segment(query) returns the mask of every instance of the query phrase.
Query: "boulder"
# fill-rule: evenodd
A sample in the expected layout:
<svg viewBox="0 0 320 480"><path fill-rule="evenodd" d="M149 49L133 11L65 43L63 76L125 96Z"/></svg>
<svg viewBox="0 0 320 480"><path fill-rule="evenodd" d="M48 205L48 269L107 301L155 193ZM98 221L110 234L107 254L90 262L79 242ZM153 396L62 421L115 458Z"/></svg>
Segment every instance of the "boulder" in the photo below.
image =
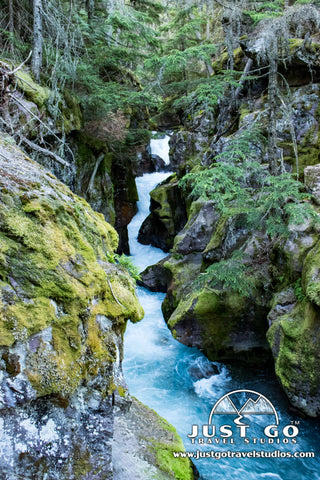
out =
<svg viewBox="0 0 320 480"><path fill-rule="evenodd" d="M164 263L168 260L169 257L165 257L165 258L161 260L156 264L148 267L140 274L141 280L137 282L143 286L154 292L161 292L166 293L169 286L171 282L172 277L170 271L164 267Z"/></svg>
<svg viewBox="0 0 320 480"><path fill-rule="evenodd" d="M97 480L112 478L112 460L111 441L113 433L113 408L115 393L125 396L126 386L121 372L122 338L127 320L137 321L143 317L143 311L135 295L135 284L125 269L115 264L113 255L118 243L118 237L113 227L106 223L102 214L95 213L86 201L75 195L49 172L30 159L7 138L0 136L0 411L0 478L42 479L46 477L63 479L84 478L94 475Z"/></svg>
<svg viewBox="0 0 320 480"><path fill-rule="evenodd" d="M274 300L274 305L269 316L271 323L267 336L275 361L275 372L282 386L292 405L307 415L313 417L320 416L320 359L319 355L320 347L320 308L307 300L299 302L277 296Z"/></svg>
<svg viewBox="0 0 320 480"><path fill-rule="evenodd" d="M174 250L180 254L188 254L194 252L202 252L206 247L215 229L219 216L214 207L213 202L200 200L192 203L188 217L188 221L184 227L174 239Z"/></svg>

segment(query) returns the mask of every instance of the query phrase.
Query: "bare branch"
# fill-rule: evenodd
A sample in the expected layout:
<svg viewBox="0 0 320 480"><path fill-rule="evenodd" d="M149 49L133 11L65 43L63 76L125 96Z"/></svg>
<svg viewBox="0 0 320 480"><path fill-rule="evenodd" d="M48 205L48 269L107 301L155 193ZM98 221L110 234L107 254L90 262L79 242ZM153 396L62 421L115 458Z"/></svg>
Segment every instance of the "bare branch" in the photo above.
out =
<svg viewBox="0 0 320 480"><path fill-rule="evenodd" d="M98 169L101 163L104 158L105 154L103 152L98 158L97 160L90 179L87 190L87 193L91 192L91 191L93 187L95 177Z"/></svg>
<svg viewBox="0 0 320 480"><path fill-rule="evenodd" d="M20 138L22 143L26 144L28 146L33 150L37 152L41 153L52 158L59 163L64 166L66 166L70 167L70 164L59 156L47 149L43 148L24 137L22 135Z"/></svg>
<svg viewBox="0 0 320 480"><path fill-rule="evenodd" d="M32 49L29 53L28 57L17 67L13 70L7 73L7 75L11 76L13 75L25 65L30 58L32 54Z"/></svg>

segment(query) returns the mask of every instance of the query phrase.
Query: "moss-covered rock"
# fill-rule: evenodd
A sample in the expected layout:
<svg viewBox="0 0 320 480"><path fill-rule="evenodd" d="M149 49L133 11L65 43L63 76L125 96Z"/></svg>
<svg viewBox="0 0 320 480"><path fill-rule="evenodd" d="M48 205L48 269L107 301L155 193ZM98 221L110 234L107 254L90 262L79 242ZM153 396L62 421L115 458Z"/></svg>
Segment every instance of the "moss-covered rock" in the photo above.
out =
<svg viewBox="0 0 320 480"><path fill-rule="evenodd" d="M237 293L204 287L179 302L178 306L169 319L168 324L176 339L189 346L195 346L202 350L211 361L238 361L255 362L255 357L258 351L261 363L269 357L267 342L265 336L267 330L266 315L267 309L265 305L259 305L258 299L248 299Z"/></svg>
<svg viewBox="0 0 320 480"><path fill-rule="evenodd" d="M213 64L213 66L214 72L218 74L225 70L227 70L230 62L228 53L224 51L220 56ZM233 52L234 71L235 70L243 70L243 69L245 63L244 58L245 56L243 51L241 47L237 47Z"/></svg>
<svg viewBox="0 0 320 480"><path fill-rule="evenodd" d="M185 449L181 439L177 433L176 429L152 410L133 398L130 410L124 415L117 416L115 420L115 432L113 449L114 455L114 480L122 480L125 478L132 480L151 479L158 480L192 480L196 478L194 474L194 468L188 458L175 458L172 452L184 452Z"/></svg>
<svg viewBox="0 0 320 480"><path fill-rule="evenodd" d="M112 436L112 393L122 388L123 379L121 374L122 338L127 320L137 321L143 317L143 311L135 295L135 284L124 268L115 264L113 255L118 243L118 236L113 227L106 223L102 214L95 213L86 201L75 195L50 173L31 160L8 139L0 136L0 367L1 371L0 396L2 415L1 438L7 446L5 451L0 445L0 452L7 451L5 460L0 456L0 475L12 475L12 465L15 465L15 476L23 475L25 479L38 478L43 471L56 478L86 478L87 473L99 470L99 479L106 479L111 467L109 435ZM101 433L99 448L93 446L93 440L98 440L94 431ZM19 436L20 448L12 448ZM80 468L79 455L86 459ZM67 453L61 457L62 448Z"/></svg>
<svg viewBox="0 0 320 480"><path fill-rule="evenodd" d="M93 209L103 214L106 220L113 225L115 224L114 191L113 183L111 179L112 173L112 164L114 160L114 155L108 149L106 143L94 138L89 135L82 132L83 133L76 133L73 137L72 143L74 147L76 164L75 169L75 192L88 201Z"/></svg>
<svg viewBox="0 0 320 480"><path fill-rule="evenodd" d="M29 100L33 102L40 108L44 107L50 96L52 91L47 87L43 87L34 81L31 75L25 70L19 70L16 76L17 78L17 84L20 90L23 91L27 98Z"/></svg>
<svg viewBox="0 0 320 480"><path fill-rule="evenodd" d="M274 306L271 313L272 323L268 331L267 335L275 360L275 370L278 378L291 403L306 414L314 417L320 415L320 379L319 375L320 365L319 353L320 349L320 308L306 300L301 303L291 302L285 304L283 298L281 304L278 297L274 302Z"/></svg>
<svg viewBox="0 0 320 480"><path fill-rule="evenodd" d="M169 270L172 278L162 308L166 320L175 338L188 346L196 346L204 352L210 360L254 362L258 351L262 362L269 358L269 350L265 337L268 325L266 318L269 307L270 296L264 289L270 283L268 258L262 256L262 251L265 247L264 239L251 238L246 244L245 250L248 273L246 281L253 286L250 294L242 292L239 285L239 290L228 288L218 282L215 286L202 282L201 277L203 270L203 253L195 252L185 255L174 253L163 264L163 268ZM221 263L221 269L228 268Z"/></svg>
<svg viewBox="0 0 320 480"><path fill-rule="evenodd" d="M201 252L205 249L209 241L213 231L215 231L216 224L219 218L219 214L215 210L213 202L200 200L193 202L190 208L188 216L188 220L182 231L180 231L174 240L174 250L181 254L187 254L194 251Z"/></svg>
<svg viewBox="0 0 320 480"><path fill-rule="evenodd" d="M120 324L126 319L130 318L135 321L141 318L142 311L134 295L134 285L126 273L109 261L117 247L117 233L104 220L101 214L94 213L85 201L75 196L63 185L28 159L14 147L6 146L3 150L8 158L14 156L14 164L1 157L1 200L0 211L1 233L1 258L0 263L2 299L0 328L2 346L10 347L17 341L29 341L30 337L51 327L50 352L45 360L45 347L41 341L36 351L28 350L28 366L24 371L39 394L49 394L54 392L69 393L87 376L94 362L96 372L107 361L112 361L113 354L106 348L105 339L97 322L97 316L105 316L115 325ZM60 368L66 380L51 379L50 371L54 377ZM38 375L42 357L45 364L46 376ZM89 346L92 357L87 359L83 356ZM83 328L89 329L85 338L81 332Z"/></svg>
<svg viewBox="0 0 320 480"><path fill-rule="evenodd" d="M305 259L302 277L306 295L309 300L319 307L320 307L320 242L318 241L314 247L309 252Z"/></svg>

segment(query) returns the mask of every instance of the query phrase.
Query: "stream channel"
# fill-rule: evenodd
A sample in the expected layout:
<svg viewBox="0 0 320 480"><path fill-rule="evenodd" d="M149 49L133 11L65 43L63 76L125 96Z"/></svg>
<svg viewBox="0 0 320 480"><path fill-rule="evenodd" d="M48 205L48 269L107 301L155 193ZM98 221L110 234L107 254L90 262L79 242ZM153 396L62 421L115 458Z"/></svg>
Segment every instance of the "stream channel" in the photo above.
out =
<svg viewBox="0 0 320 480"><path fill-rule="evenodd" d="M186 451L217 452L216 455L226 455L227 451L234 452L264 451L270 453L279 451L270 458L201 458L193 460L202 480L255 480L259 479L286 480L320 480L320 429L318 420L303 419L289 412L288 403L271 370L265 371L260 369L254 370L241 366L232 366L211 362L197 349L184 346L173 338L162 316L161 307L165 294L151 292L139 286L137 290L139 299L145 311L145 318L139 323L134 325L129 323L126 331L123 369L131 394L153 409L175 426L184 443ZM208 418L214 404L226 393L239 389L253 390L266 396L274 406L279 416L279 442L276 437L273 444L268 444L268 439L263 433L263 429L271 421L264 415L245 416L246 423L250 422L250 444L245 444L229 415L215 415L218 420L218 425L233 425L235 445L228 437L226 445L221 443L219 429L212 439L212 444L192 444L187 434L191 434L192 425L198 425L200 430L199 437L204 437L201 433L202 425L208 424ZM152 173L136 179L139 197L138 212L128 227L132 260L142 272L148 265L155 264L166 255L160 249L139 244L137 240L138 231L143 221L149 213L150 198L149 193L156 185L168 177L171 173ZM168 135L162 141L151 144L152 153L156 153L169 163ZM298 422L299 433L294 444L282 434L283 426L294 424ZM296 452L314 452L316 458L279 458L274 455L294 454ZM260 438L267 443L260 443ZM282 443L284 439L290 443ZM218 445L215 439L220 439Z"/></svg>

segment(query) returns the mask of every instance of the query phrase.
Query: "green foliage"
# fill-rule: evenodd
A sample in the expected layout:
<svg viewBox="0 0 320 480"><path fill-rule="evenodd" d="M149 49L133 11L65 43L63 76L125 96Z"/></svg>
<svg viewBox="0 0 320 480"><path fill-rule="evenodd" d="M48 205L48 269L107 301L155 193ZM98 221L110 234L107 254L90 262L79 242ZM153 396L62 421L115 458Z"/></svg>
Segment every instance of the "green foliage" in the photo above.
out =
<svg viewBox="0 0 320 480"><path fill-rule="evenodd" d="M201 287L207 285L213 288L221 288L224 290L230 290L238 293L245 297L249 297L252 293L254 286L254 280L252 276L250 276L251 270L245 265L243 253L237 250L233 254L231 258L213 264L208 267L205 272L200 274L196 281L196 287Z"/></svg>
<svg viewBox="0 0 320 480"><path fill-rule="evenodd" d="M294 4L294 5L305 4L311 4L315 5L320 6L320 0L296 0Z"/></svg>
<svg viewBox="0 0 320 480"><path fill-rule="evenodd" d="M137 280L141 280L141 276L140 276L138 268L134 265L131 258L123 254L121 255L115 254L114 258L117 263L125 268L133 279L137 281Z"/></svg>
<svg viewBox="0 0 320 480"><path fill-rule="evenodd" d="M276 0L271 2L267 1L261 0L257 2L254 2L250 9L244 11L244 15L249 16L253 22L254 25L265 19L277 17L283 13L284 5L284 0Z"/></svg>
<svg viewBox="0 0 320 480"><path fill-rule="evenodd" d="M224 215L243 214L248 228L253 228L267 232L271 237L288 235L290 225L297 225L309 220L317 221L318 217L309 202L304 202L311 197L303 191L301 183L294 179L291 174L284 172L277 176L271 175L266 167L257 160L262 154L262 149L265 142L260 132L253 128L245 131L231 139L226 146L223 152L214 158L214 163L208 168L204 168L200 171L189 173L180 180L179 184L194 199L201 197L214 201L218 210Z"/></svg>
<svg viewBox="0 0 320 480"><path fill-rule="evenodd" d="M297 299L300 302L304 301L306 298L301 282L301 278L298 278L298 279L294 285L294 292Z"/></svg>
<svg viewBox="0 0 320 480"><path fill-rule="evenodd" d="M182 260L184 257L184 255L175 251L176 250L172 249L171 248L170 253L174 259L178 261L178 260Z"/></svg>
<svg viewBox="0 0 320 480"><path fill-rule="evenodd" d="M208 109L211 113L221 95L220 90L225 90L219 83L219 79L209 79L213 57L217 52L217 47L206 32L206 26L208 21L207 12L195 4L182 5L170 11L169 21L161 29L162 34L166 39L161 49L145 61L146 70L150 72L150 82L155 92L165 97L172 96L174 101L173 107L177 110L183 110L191 114L197 113L201 109Z"/></svg>
<svg viewBox="0 0 320 480"><path fill-rule="evenodd" d="M192 92L177 99L172 105L177 109L181 109L187 114L198 114L201 110L205 110L208 113L214 113L219 100L225 95L227 90L231 87L238 87L240 83L236 81L236 77L239 76L239 72L228 71L221 75L216 75L207 79L202 80L196 88Z"/></svg>

